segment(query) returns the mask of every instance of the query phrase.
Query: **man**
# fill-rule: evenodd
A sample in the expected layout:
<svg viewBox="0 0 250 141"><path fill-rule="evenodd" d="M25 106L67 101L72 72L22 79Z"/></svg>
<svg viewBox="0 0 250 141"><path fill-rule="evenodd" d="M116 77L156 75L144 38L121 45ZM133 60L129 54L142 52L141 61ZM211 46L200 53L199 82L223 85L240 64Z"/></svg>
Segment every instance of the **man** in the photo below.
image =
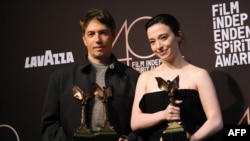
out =
<svg viewBox="0 0 250 141"><path fill-rule="evenodd" d="M93 83L102 88L112 86L112 96L107 100L109 120L115 131L120 136L127 135L131 132L130 123L131 111L136 83L139 73L130 67L122 63L118 62L112 51L112 44L115 38L115 23L113 18L108 11L100 9L90 9L87 13L80 21L80 25L82 29L82 39L87 49L87 53L84 59L69 66L58 70L53 73L50 78L44 104L44 109L42 115L42 136L44 141L72 141L74 134L81 125L81 102L73 96L72 88L75 86L79 87L83 91L91 91ZM86 124L92 133L95 133L101 130L101 125L105 122L103 115L105 112L103 109L102 100L97 96L95 95L87 101L85 114L86 118Z"/></svg>

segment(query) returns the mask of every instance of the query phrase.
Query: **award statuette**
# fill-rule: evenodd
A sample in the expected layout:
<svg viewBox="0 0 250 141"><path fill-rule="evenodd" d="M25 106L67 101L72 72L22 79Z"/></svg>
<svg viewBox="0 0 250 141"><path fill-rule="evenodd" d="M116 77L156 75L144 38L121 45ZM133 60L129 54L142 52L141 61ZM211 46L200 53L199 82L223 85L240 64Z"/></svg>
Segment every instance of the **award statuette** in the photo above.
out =
<svg viewBox="0 0 250 141"><path fill-rule="evenodd" d="M101 88L100 86L95 83L94 84L95 89L94 87L95 92L94 90L94 95L98 97L98 98L102 100L104 113L103 112L104 123L101 127L101 130L99 131L99 135L105 135L103 134L110 135L116 135L116 133L112 126L110 125L108 112L108 108L107 101L108 103L108 98L112 97L112 87L105 87Z"/></svg>
<svg viewBox="0 0 250 141"><path fill-rule="evenodd" d="M168 125L166 129L163 132L163 137L162 135L163 141L178 141L187 139L187 137L186 133L184 129L180 124L182 122L178 121L171 121ZM168 95L170 103L174 105L175 98L174 97L174 91L178 89L179 87L179 76L177 76L174 80L170 81L171 80L167 80L167 82L160 77L156 77L155 79L157 80L158 86L160 89L166 91Z"/></svg>
<svg viewBox="0 0 250 141"><path fill-rule="evenodd" d="M87 100L93 97L93 95L91 93L85 92L82 90L77 86L73 86L73 94L74 98L75 98L81 101L81 124L80 126L74 134L74 138L88 137L88 138L93 136L88 128L87 129L86 123L85 112L86 108Z"/></svg>

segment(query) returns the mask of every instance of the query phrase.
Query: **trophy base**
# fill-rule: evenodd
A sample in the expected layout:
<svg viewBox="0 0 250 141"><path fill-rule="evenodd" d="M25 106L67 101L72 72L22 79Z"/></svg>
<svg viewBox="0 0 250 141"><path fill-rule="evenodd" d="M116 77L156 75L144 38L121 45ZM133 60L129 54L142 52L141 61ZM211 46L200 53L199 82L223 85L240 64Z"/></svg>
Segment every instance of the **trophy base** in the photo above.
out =
<svg viewBox="0 0 250 141"><path fill-rule="evenodd" d="M115 135L116 133L111 126L105 125L107 126L105 126L100 130L98 134L101 135Z"/></svg>
<svg viewBox="0 0 250 141"><path fill-rule="evenodd" d="M171 122L167 129L164 130L163 133L162 137L163 141L186 141L187 139L187 135L184 129L176 122L172 122L172 124Z"/></svg>
<svg viewBox="0 0 250 141"><path fill-rule="evenodd" d="M114 141L118 140L119 136L116 133L111 126L105 125L107 126L105 126L99 131L94 133L86 134L81 133L77 132L75 134L73 138L73 141ZM85 130L84 133L86 133ZM82 130L84 130L83 128Z"/></svg>
<svg viewBox="0 0 250 141"><path fill-rule="evenodd" d="M93 136L89 130L90 129L87 129L82 127L78 129L74 134L75 137L92 137Z"/></svg>

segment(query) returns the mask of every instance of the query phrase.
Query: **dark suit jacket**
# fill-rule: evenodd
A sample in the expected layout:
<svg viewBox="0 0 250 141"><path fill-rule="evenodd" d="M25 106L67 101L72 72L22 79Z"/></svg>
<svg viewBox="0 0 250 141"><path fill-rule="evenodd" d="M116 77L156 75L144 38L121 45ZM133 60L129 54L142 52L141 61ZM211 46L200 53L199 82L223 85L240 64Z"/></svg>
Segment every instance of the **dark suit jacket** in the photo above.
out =
<svg viewBox="0 0 250 141"><path fill-rule="evenodd" d="M87 91L91 88L91 83L96 81L96 75L91 64L88 60L87 56L80 62L75 63L63 68L56 71L51 75L48 85L47 93L45 98L44 107L42 114L42 136L44 141L72 141L72 137L75 131L79 128L80 124L81 114L81 102L73 97L73 86L79 86L82 90ZM122 63L118 62L114 55L112 55L113 62L107 70L106 74L105 79L106 86L113 86L113 95L108 101L108 108L110 124L113 126L118 135L126 135L131 132L130 123L130 119L132 106L135 90L136 84L139 74L140 73ZM90 127L91 118L91 114L93 102L90 99L86 107L86 118L87 126Z"/></svg>

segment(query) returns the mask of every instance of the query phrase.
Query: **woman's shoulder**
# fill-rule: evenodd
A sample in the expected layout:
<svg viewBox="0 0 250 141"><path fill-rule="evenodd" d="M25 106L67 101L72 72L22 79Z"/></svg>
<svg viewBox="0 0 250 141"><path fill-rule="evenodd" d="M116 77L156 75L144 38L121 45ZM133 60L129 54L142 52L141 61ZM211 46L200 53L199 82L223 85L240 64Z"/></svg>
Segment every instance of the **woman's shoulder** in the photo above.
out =
<svg viewBox="0 0 250 141"><path fill-rule="evenodd" d="M187 78L186 81L187 79L186 83L188 82L189 85L193 86L193 88L197 88L197 89L202 85L205 83L208 83L211 79L209 72L204 68L200 67L199 67L193 65L188 69L185 70L189 71L184 75L189 77L184 77Z"/></svg>
<svg viewBox="0 0 250 141"><path fill-rule="evenodd" d="M188 65L186 69L189 73L194 74L197 76L207 75L208 73L208 72L205 68L199 67L191 64L189 65Z"/></svg>

